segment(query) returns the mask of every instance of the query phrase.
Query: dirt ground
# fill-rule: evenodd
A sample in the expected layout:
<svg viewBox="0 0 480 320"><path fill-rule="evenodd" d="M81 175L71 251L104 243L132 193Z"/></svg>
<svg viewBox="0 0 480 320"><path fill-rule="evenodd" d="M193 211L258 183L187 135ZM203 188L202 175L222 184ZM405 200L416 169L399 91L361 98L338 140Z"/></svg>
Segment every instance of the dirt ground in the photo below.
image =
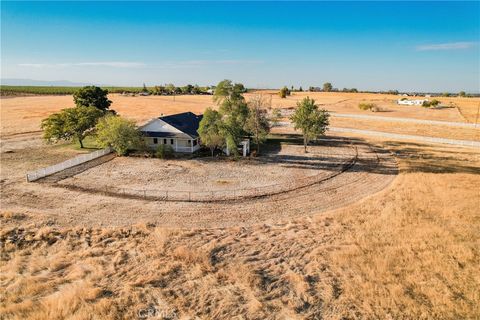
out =
<svg viewBox="0 0 480 320"><path fill-rule="evenodd" d="M208 158L177 160L165 160L150 158L119 157L60 181L61 186L75 186L100 192L106 189L111 190L115 189L125 194L134 194L145 189L145 197L158 196L168 193L170 197L180 196L186 193L191 200L201 197L214 199L219 197L223 198L228 195L237 197L285 191L295 187L302 186L302 181L318 176L326 177L341 170L343 163L352 160L355 156L355 149L348 145L338 147L329 145L315 146L311 147L308 154L304 153L303 146L284 144L280 146L273 146L264 151L260 157L249 159L240 159L236 161L222 159Z"/></svg>
<svg viewBox="0 0 480 320"><path fill-rule="evenodd" d="M308 214L313 211L325 211L351 203L386 187L396 176L395 162L392 156L359 140L338 138L331 136L317 146L311 146L311 154L305 156L301 146L281 145L275 154L255 161L263 161L255 169L250 179L240 181L240 176L247 173L246 168L255 164L242 161L220 164L220 168L234 169L205 173L205 167L217 166L217 162L207 164L193 161L188 164L190 173L199 173L183 181L188 172L182 172L186 167L185 160L165 161L163 165L170 165L180 179L168 179L151 164L162 160L146 159L115 159L55 183L29 183L25 181L24 172L35 165L26 160L19 163L19 158L32 159L37 165L60 161L49 157L56 152L63 152L60 146L24 150L3 154L1 166L2 196L2 209L17 213L30 212L39 219L47 219L64 226L81 225L126 226L141 222L145 222L172 227L219 227L247 225ZM133 199L120 197L121 193L135 191L136 186L147 190L147 196L151 196L150 191L156 191L148 183L155 184L160 187L170 185L170 197L175 196L174 191L189 190L197 193L211 187L218 191L223 189L217 185L233 179L234 186L257 188L277 182L282 191L295 190L273 196L221 203L199 202L151 201L138 197ZM324 182L296 190L290 186L302 186L302 179L309 176L320 177ZM356 160L353 167L343 173L338 166L356 155ZM106 195L104 187L106 182L119 190L114 196ZM314 202L308 200L313 193L320 197ZM125 175L137 177L131 181L125 180Z"/></svg>

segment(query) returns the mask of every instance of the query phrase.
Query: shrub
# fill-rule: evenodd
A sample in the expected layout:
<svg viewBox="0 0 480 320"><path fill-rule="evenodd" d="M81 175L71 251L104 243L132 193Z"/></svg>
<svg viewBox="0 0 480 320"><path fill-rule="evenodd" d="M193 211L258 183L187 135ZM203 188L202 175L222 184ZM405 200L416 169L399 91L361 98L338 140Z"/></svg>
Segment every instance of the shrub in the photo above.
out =
<svg viewBox="0 0 480 320"><path fill-rule="evenodd" d="M162 159L167 159L172 157L174 153L174 151L172 147L170 145L160 144L157 148L155 154L156 157Z"/></svg>
<svg viewBox="0 0 480 320"><path fill-rule="evenodd" d="M279 95L281 98L285 98L290 95L290 90L285 86L280 90Z"/></svg>
<svg viewBox="0 0 480 320"><path fill-rule="evenodd" d="M369 110L373 112L380 111L380 110L375 104L371 103L361 103L358 105L359 109L364 110Z"/></svg>
<svg viewBox="0 0 480 320"><path fill-rule="evenodd" d="M433 101L424 101L422 104L422 106L427 108L430 107L435 107L439 105L440 103L441 102L435 99L431 100Z"/></svg>

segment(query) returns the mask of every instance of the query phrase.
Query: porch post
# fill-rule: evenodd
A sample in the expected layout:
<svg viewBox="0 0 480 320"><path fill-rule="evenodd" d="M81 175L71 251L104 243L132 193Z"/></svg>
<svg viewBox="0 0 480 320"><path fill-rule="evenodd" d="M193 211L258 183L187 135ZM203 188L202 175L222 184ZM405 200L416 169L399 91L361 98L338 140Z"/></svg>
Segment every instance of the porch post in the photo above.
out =
<svg viewBox="0 0 480 320"><path fill-rule="evenodd" d="M175 137L175 152L178 152L177 140Z"/></svg>

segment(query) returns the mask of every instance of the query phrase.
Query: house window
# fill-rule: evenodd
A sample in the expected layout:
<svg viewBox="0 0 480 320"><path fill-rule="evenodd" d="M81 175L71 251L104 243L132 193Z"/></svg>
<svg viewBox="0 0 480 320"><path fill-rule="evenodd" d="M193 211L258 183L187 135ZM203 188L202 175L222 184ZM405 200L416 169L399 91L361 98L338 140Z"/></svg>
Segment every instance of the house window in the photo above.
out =
<svg viewBox="0 0 480 320"><path fill-rule="evenodd" d="M164 144L167 144L167 139L164 139Z"/></svg>
<svg viewBox="0 0 480 320"><path fill-rule="evenodd" d="M197 144L197 140L193 140L193 146L196 146Z"/></svg>
<svg viewBox="0 0 480 320"><path fill-rule="evenodd" d="M171 139L171 143L173 146L174 142L174 139Z"/></svg>
<svg viewBox="0 0 480 320"><path fill-rule="evenodd" d="M157 138L153 138L153 143L156 144L158 143L158 139Z"/></svg>

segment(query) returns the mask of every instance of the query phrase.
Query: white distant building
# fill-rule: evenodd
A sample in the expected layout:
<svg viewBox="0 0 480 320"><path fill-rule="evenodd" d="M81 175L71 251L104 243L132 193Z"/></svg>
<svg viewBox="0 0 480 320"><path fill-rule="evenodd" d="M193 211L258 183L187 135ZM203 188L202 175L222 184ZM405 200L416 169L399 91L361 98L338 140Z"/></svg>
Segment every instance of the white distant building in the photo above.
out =
<svg viewBox="0 0 480 320"><path fill-rule="evenodd" d="M430 101L427 99L419 99L413 100L403 99L399 99L398 101L397 99L397 104L400 105L424 105L422 104L426 101Z"/></svg>

